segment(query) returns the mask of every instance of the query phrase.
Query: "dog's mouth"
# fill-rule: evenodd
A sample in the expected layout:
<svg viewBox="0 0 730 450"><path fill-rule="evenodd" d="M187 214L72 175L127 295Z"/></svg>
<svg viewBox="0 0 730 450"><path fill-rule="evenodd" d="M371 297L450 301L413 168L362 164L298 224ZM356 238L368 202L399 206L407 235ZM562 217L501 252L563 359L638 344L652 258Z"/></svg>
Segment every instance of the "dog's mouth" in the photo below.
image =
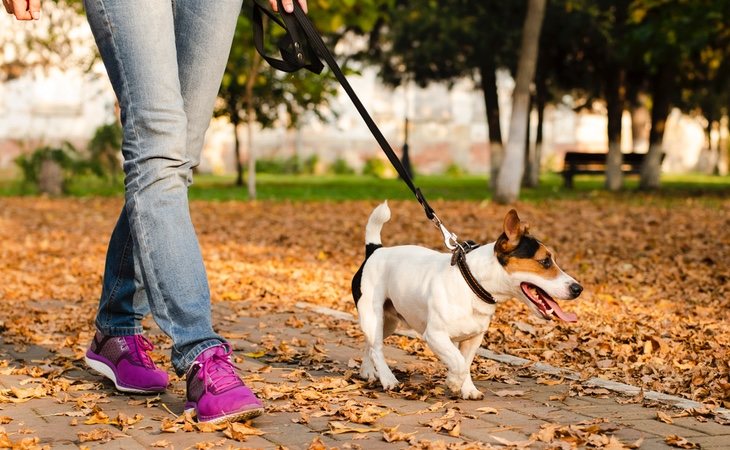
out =
<svg viewBox="0 0 730 450"><path fill-rule="evenodd" d="M573 313L563 311L554 299L544 291L535 285L527 282L522 282L520 285L521 289L525 295L536 307L545 319L550 319L553 315L566 322L577 322L577 315Z"/></svg>

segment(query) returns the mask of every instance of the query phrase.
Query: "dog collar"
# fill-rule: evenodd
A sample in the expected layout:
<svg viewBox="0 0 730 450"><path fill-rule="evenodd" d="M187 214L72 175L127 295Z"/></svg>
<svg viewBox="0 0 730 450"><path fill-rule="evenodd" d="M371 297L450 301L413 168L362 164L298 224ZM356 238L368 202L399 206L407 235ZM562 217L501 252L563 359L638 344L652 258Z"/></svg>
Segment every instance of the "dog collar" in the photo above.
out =
<svg viewBox="0 0 730 450"><path fill-rule="evenodd" d="M495 304L496 302L492 295L482 287L480 283L476 279L469 268L466 259L466 254L479 247L480 245L471 240L457 244L453 252L451 263L452 266L456 265L459 269L466 283L478 298L488 304Z"/></svg>

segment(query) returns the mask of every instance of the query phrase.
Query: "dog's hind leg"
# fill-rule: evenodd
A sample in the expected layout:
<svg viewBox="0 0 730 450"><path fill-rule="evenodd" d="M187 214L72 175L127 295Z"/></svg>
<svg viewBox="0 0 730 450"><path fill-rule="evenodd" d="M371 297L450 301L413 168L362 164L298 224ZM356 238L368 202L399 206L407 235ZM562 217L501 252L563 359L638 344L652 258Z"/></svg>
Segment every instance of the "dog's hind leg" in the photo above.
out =
<svg viewBox="0 0 730 450"><path fill-rule="evenodd" d="M358 307L360 323L366 342L366 350L364 355L360 373L363 378L368 379L374 379L373 368L385 390L390 390L398 385L398 381L388 366L383 353L384 315L383 305L384 299L378 295L367 295L364 293L358 303Z"/></svg>
<svg viewBox="0 0 730 450"><path fill-rule="evenodd" d="M483 399L483 393L476 388L472 380L470 371L471 365L478 349L482 342L484 334L481 333L473 337L460 342L459 345L459 349L466 363L467 370L467 374L460 391L462 399Z"/></svg>

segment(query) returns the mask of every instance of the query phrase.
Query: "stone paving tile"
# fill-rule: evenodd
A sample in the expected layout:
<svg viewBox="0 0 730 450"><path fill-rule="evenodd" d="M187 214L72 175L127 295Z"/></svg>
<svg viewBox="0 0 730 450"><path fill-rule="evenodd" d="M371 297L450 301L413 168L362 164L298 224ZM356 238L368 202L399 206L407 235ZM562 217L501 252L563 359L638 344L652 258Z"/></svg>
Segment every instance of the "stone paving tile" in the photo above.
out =
<svg viewBox="0 0 730 450"><path fill-rule="evenodd" d="M705 433L673 424L667 424L657 420L629 420L629 421L622 422L632 428L643 430L641 431L659 436L678 435L684 437L703 436Z"/></svg>

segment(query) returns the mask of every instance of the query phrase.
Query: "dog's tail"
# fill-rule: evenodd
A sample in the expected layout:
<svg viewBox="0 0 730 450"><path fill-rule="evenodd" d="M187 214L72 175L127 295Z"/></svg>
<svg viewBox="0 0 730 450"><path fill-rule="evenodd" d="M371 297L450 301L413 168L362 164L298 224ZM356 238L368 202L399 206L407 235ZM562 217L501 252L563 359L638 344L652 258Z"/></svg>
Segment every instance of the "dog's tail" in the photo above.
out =
<svg viewBox="0 0 730 450"><path fill-rule="evenodd" d="M378 246L382 246L381 237L381 231L384 224L391 219L391 213L386 201L374 209L370 216L366 226L365 232L366 254L366 258L369 257L372 252L367 252L367 247L376 245Z"/></svg>
<svg viewBox="0 0 730 450"><path fill-rule="evenodd" d="M361 286L363 269L368 259L376 250L382 247L381 236L381 231L384 224L390 220L391 214L386 201L375 208L371 214L367 223L365 231L365 259L356 273L353 278L351 286L353 298L356 305L362 294Z"/></svg>

